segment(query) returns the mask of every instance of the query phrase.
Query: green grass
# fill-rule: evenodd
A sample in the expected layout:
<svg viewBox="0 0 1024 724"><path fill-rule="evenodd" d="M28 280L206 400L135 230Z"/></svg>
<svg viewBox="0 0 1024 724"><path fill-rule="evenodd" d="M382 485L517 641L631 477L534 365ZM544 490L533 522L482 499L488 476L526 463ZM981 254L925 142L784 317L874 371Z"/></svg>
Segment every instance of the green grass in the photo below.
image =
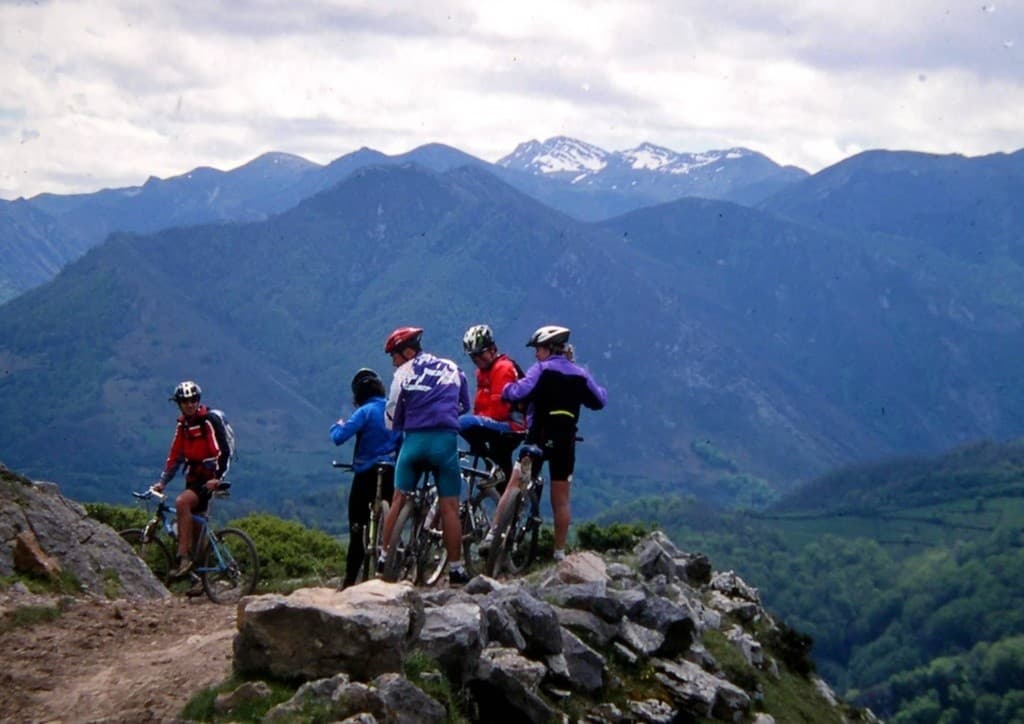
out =
<svg viewBox="0 0 1024 724"><path fill-rule="evenodd" d="M272 691L268 698L255 701L244 702L231 711L221 714L216 712L214 704L219 694L234 691L247 681L235 675L219 684L205 688L194 695L182 710L181 716L185 721L222 722L260 722L271 708L291 698L297 689L295 685L273 680L265 681ZM311 718L304 721L316 721Z"/></svg>
<svg viewBox="0 0 1024 724"><path fill-rule="evenodd" d="M30 627L55 620L61 616L65 610L63 606L59 605L37 605L19 606L9 613L0 617L0 634L14 629Z"/></svg>

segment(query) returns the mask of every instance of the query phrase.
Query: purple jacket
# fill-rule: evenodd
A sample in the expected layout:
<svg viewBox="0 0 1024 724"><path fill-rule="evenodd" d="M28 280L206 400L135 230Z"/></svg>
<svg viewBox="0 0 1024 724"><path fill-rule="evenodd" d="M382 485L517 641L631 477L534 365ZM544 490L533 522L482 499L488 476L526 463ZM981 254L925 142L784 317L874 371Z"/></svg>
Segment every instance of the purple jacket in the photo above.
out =
<svg viewBox="0 0 1024 724"><path fill-rule="evenodd" d="M542 423L551 414L562 415L567 414L578 420L581 406L596 410L602 409L607 401L607 391L595 382L588 371L560 355L555 355L533 364L522 379L506 385L502 393L502 399L512 402L528 401L531 424L535 421Z"/></svg>
<svg viewBox="0 0 1024 724"><path fill-rule="evenodd" d="M388 428L405 432L429 429L448 429L459 431L458 417L470 409L469 389L465 375L453 361L435 356L426 352L422 352L402 365L395 372L388 397L385 418Z"/></svg>

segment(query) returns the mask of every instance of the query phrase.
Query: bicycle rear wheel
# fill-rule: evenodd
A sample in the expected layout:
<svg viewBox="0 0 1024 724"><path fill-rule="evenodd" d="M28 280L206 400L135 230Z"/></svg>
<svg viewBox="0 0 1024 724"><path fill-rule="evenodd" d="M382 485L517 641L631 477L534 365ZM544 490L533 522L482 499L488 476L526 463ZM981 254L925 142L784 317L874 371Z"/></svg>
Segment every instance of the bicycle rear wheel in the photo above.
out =
<svg viewBox="0 0 1024 724"><path fill-rule="evenodd" d="M258 580L259 572L259 560L255 545L246 533L237 529L227 528L213 533L215 541L205 541L206 548L200 568L200 574L204 590L209 598L216 603L233 603L254 591Z"/></svg>
<svg viewBox="0 0 1024 724"><path fill-rule="evenodd" d="M536 558L539 539L540 519L536 515L536 508L528 498L523 503L518 525L513 536L506 546L507 555L506 562L506 568L512 572L518 574L528 567Z"/></svg>
<svg viewBox="0 0 1024 724"><path fill-rule="evenodd" d="M417 576L415 548L416 540L421 524L414 500L410 497L406 499L396 518L382 571L382 577L385 581L394 582L404 579L415 582Z"/></svg>
<svg viewBox="0 0 1024 724"><path fill-rule="evenodd" d="M485 574L491 577L497 577L509 563L509 552L516 536L516 531L522 527L523 491L519 489L511 493L494 527L493 544L488 554L485 566Z"/></svg>
<svg viewBox="0 0 1024 724"><path fill-rule="evenodd" d="M173 556L163 541L155 537L146 538L143 529L127 529L118 532L120 536L131 545L137 556L145 562L158 580L166 586L170 583L169 573L173 568Z"/></svg>
<svg viewBox="0 0 1024 724"><path fill-rule="evenodd" d="M489 531L496 512L500 495L494 486L483 492L475 506L470 505L462 517L462 535L463 557L467 570L471 576L486 570L486 559L477 555L476 547L483 539Z"/></svg>
<svg viewBox="0 0 1024 724"><path fill-rule="evenodd" d="M364 537L364 559L362 568L363 580L369 580L375 577L378 572L379 560L382 552L383 526L390 509L390 503L386 500L381 502L379 512L372 516Z"/></svg>

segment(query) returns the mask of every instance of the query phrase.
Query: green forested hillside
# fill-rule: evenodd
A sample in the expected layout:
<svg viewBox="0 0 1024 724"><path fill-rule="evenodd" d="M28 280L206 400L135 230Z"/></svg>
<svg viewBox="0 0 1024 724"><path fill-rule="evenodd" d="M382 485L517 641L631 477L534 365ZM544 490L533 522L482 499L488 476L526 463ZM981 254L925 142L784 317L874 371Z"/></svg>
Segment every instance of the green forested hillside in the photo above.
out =
<svg viewBox="0 0 1024 724"><path fill-rule="evenodd" d="M895 721L940 721L962 721L1009 722L1024 714L1024 585L1024 440L1005 443L982 442L933 458L897 460L841 470L806 485L768 511L720 513L693 498L645 499L598 517L599 521L624 520L656 521L686 549L705 551L720 568L732 568L759 586L768 607L815 640L814 656L822 673L839 689Z"/></svg>

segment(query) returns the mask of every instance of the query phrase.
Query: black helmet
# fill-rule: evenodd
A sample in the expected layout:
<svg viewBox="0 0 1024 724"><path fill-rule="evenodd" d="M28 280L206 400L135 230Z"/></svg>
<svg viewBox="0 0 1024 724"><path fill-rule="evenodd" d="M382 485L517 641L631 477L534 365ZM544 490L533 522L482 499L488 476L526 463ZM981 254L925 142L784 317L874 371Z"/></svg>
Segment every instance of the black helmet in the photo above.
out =
<svg viewBox="0 0 1024 724"><path fill-rule="evenodd" d="M383 382L374 370L367 368L361 368L354 376L351 383L351 388L355 404L361 406L375 396L385 396L385 390Z"/></svg>
<svg viewBox="0 0 1024 724"><path fill-rule="evenodd" d="M367 368L360 368L352 378L351 385L352 394L356 394L357 390L368 380L375 380L380 382L380 377L374 370Z"/></svg>
<svg viewBox="0 0 1024 724"><path fill-rule="evenodd" d="M199 401L202 393L201 389L197 383L190 380L180 382L175 388L172 395L169 400L179 403L192 400Z"/></svg>

